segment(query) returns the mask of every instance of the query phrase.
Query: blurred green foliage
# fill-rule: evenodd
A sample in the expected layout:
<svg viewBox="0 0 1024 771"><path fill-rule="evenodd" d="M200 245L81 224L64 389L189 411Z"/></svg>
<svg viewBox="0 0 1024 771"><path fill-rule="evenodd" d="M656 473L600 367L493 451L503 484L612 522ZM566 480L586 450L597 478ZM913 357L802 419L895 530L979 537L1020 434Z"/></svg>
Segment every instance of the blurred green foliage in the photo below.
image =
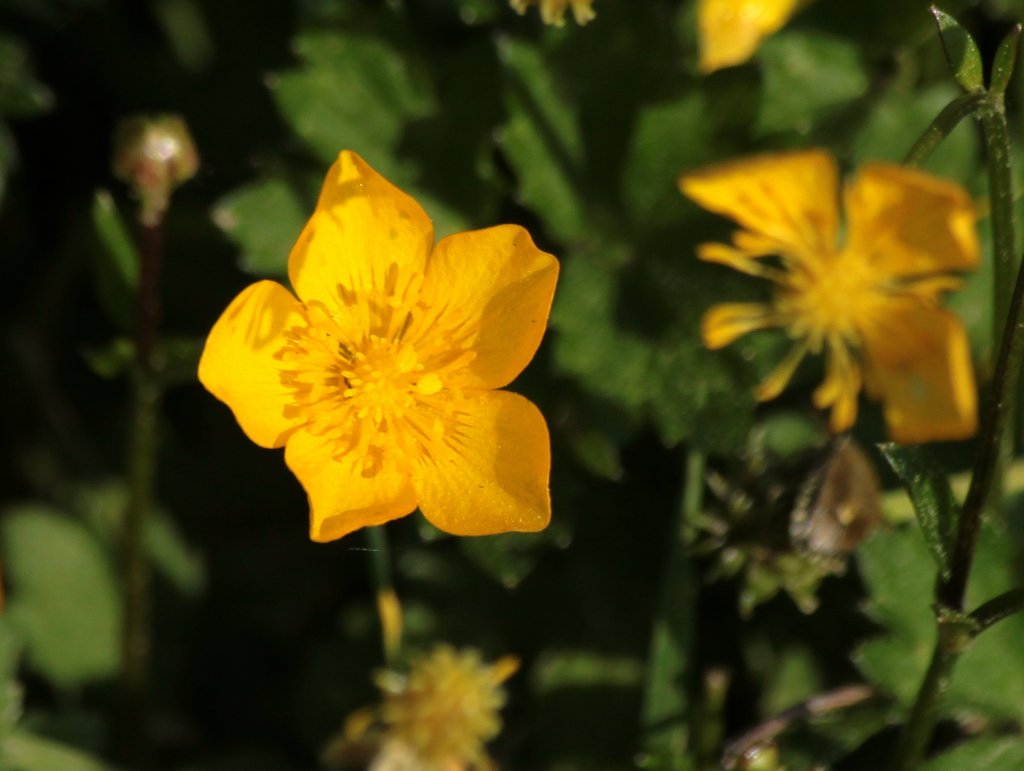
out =
<svg viewBox="0 0 1024 771"><path fill-rule="evenodd" d="M134 205L109 172L110 137L118 118L140 111L179 112L189 123L204 161L200 175L176 194L169 217L163 298L168 386L161 429L158 513L145 534L153 570L153 666L147 727L157 767L185 771L253 771L315 768L321 748L352 710L374 699L371 672L382 664L364 540L357 534L324 546L307 541L305 498L279 456L248 444L226 409L198 387L192 375L202 337L233 295L256 277L284 278L289 249L312 208L325 169L343 147L354 150L425 206L439 235L504 222L521 222L563 264L548 340L514 388L541 405L552 431L554 524L543 534L454 540L412 516L388 527L411 650L444 641L522 658L494 755L503 769L683 768L682 760L645 753L653 728L640 723L652 626L671 539L695 539L700 523L677 532L684 451L700 452L753 523L788 517L795 494L821 459L822 433L808 406L818 364L806 363L780 401L758 407L750 390L771 368L786 340L754 334L723 351L705 351L697 334L702 313L715 302L758 300L766 289L726 268L696 261L696 244L726 237L730 225L684 200L675 187L680 171L740 155L809 146L827 146L849 172L868 159L897 161L956 92L924 1L811 4L748 63L701 79L695 69L694 2L597 0L597 19L586 27L543 28L535 12L519 18L500 0L307 0L290 3L76 0L13 0L0 7L0 249L7 296L2 309L0 556L9 599L0 623L0 765L19 771L115 769L120 565L118 528L125 501L126 382L136 258L131 240ZM826 763L839 770L879 767L894 738L886 726L913 695L935 638L930 600L937 565L915 525L883 529L859 548L842 576L797 568L765 591L744 571L715 571L720 554L692 555L694 646L679 653L688 678L690 768L716 768L722 743L817 693L862 680L878 686L874 703L791 723L778 739L782 762L793 770ZM1024 621L1017 616L987 632L962 661L942 713L949 722L932 769L1003 769L1024 766ZM982 539L972 593L975 604L1022 581L1023 532L994 520ZM927 166L984 197L984 157L969 120L945 142ZM950 302L966 325L983 376L991 357L990 274L984 266ZM986 62L1024 3L1005 0L948 6L978 39ZM970 444L940 447L935 463L952 472L969 466ZM877 409L867 404L856 434L866 447L884 438ZM784 522L743 542L791 551ZM766 436L755 473L739 472L754 437ZM1013 126L1024 79L1017 76L1008 95ZM707 673L725 673L722 698L708 691ZM778 586L806 598L804 614Z"/></svg>

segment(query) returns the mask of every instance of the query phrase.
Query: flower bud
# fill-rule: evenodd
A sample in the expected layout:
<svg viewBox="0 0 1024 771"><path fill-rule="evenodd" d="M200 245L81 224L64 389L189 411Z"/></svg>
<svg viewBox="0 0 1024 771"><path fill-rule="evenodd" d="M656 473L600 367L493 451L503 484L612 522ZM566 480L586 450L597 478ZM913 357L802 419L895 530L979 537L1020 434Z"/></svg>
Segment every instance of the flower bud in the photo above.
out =
<svg viewBox="0 0 1024 771"><path fill-rule="evenodd" d="M127 183L141 202L140 220L145 225L154 225L161 219L167 208L170 196L175 189L195 175L199 166L199 158L193 140L183 119L175 115L136 116L123 120L116 129L113 171L118 178Z"/></svg>

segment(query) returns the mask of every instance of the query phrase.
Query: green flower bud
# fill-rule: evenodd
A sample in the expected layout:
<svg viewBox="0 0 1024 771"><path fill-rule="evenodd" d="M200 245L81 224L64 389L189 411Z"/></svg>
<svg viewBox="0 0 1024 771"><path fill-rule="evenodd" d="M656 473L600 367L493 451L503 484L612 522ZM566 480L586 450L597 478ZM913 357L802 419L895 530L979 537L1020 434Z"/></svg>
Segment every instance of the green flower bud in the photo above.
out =
<svg viewBox="0 0 1024 771"><path fill-rule="evenodd" d="M154 225L162 218L174 190L195 175L199 166L199 156L184 120L177 115L136 116L123 120L116 129L113 173L129 186L141 202L140 220L145 225Z"/></svg>

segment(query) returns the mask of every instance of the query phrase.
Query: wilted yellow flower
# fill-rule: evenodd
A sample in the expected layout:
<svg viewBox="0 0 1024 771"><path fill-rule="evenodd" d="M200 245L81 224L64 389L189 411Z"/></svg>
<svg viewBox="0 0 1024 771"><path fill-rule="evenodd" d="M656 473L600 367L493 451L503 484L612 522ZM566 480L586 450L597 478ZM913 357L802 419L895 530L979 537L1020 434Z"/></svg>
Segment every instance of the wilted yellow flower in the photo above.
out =
<svg viewBox="0 0 1024 771"><path fill-rule="evenodd" d="M750 59L764 38L775 33L790 19L799 4L799 0L699 0L697 9L698 25L699 69L705 74L723 68L741 64Z"/></svg>
<svg viewBox="0 0 1024 771"><path fill-rule="evenodd" d="M384 698L378 707L356 711L346 723L344 734L327 748L324 760L328 765L343 767L360 756L354 748L371 748L373 759L370 768L379 771L457 771L492 769L493 765L487 755L484 744L497 736L501 729L500 710L505 705L505 694L501 684L519 667L515 657L505 657L493 664L484 664L476 650L458 651L443 644L429 654L413 661L408 676L389 671L379 673L376 680Z"/></svg>
<svg viewBox="0 0 1024 771"><path fill-rule="evenodd" d="M418 507L439 529L462 535L541 530L549 521L550 445L545 420L526 398L498 389L512 381L533 357L544 332L558 272L556 258L537 249L525 229L509 225L452 235L434 245L432 224L419 205L375 172L357 155L345 150L329 171L316 209L288 257L289 280L299 299L275 281L261 281L246 288L229 306L210 332L199 366L199 378L208 390L228 405L250 440L269 448L285 446L285 461L307 492L311 510L311 538L324 542L410 513Z"/></svg>
<svg viewBox="0 0 1024 771"><path fill-rule="evenodd" d="M772 303L728 303L711 307L701 323L706 346L719 349L753 330L781 326L795 342L789 354L758 388L757 397L765 401L780 394L806 353L826 352L826 378L812 396L819 409L831 408L831 427L836 433L848 429L855 420L860 388L882 403L889 434L895 441L910 443L963 438L975 433L977 420L975 385L966 333L955 315L939 306L941 292L957 288L960 282L950 272L975 268L979 258L974 209L966 192L959 186L918 171L881 163L867 164L844 190L845 234L840 241L839 181L836 163L828 153L816 150L754 157L682 175L680 189L701 206L735 220L744 228L734 234L733 245L714 243L700 245L697 256L775 283ZM777 264L760 258L775 255L782 261Z"/></svg>
<svg viewBox="0 0 1024 771"><path fill-rule="evenodd" d="M567 7L571 7L575 21L582 26L594 19L596 15L592 7L593 0L510 0L511 7L520 15L524 15L530 5L539 5L542 21L546 24L560 27L564 25L565 14Z"/></svg>

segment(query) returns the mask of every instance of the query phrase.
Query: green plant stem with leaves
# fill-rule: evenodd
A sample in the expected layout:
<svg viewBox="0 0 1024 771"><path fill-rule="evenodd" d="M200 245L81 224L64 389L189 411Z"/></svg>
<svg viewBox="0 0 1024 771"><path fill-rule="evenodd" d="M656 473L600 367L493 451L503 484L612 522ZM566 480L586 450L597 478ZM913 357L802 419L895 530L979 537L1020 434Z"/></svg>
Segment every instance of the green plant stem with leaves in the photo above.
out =
<svg viewBox="0 0 1024 771"><path fill-rule="evenodd" d="M980 58L973 42L956 23L934 9L946 50L960 82L970 92L947 107L912 149L907 161L920 164L960 119L973 110L981 124L986 150L994 250L994 343L998 351L988 407L981 426L970 487L960 512L947 571L936 586L937 639L931 660L902 733L892 762L893 771L910 771L920 765L932 736L941 702L958 659L979 633L1007 616L1024 608L1024 591L1012 590L985 603L971 614L963 612L967 587L984 511L998 505L1001 498L1001 473L1011 447L1005 432L1016 406L1016 389L1024 356L1024 271L1018 271L1009 145L1003 95L1012 70L1021 29L1017 25L998 50L989 89L980 86ZM954 48L969 54L955 59L949 55Z"/></svg>

